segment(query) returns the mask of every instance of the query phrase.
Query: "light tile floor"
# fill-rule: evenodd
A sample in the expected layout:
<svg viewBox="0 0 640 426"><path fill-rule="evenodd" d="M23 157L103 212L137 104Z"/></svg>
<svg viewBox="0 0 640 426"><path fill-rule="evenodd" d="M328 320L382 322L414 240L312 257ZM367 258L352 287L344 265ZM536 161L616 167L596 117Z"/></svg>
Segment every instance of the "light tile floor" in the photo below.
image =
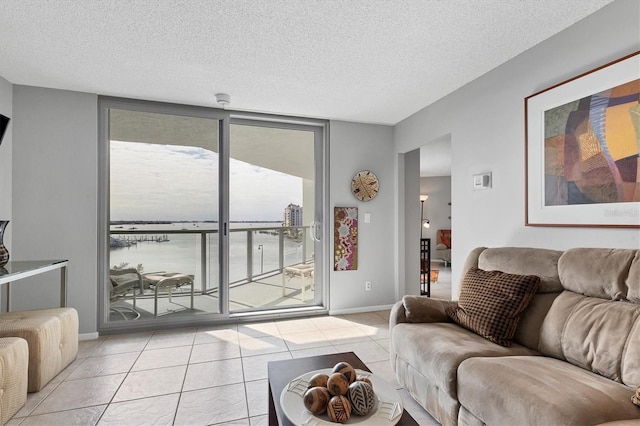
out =
<svg viewBox="0 0 640 426"><path fill-rule="evenodd" d="M246 426L267 425L268 398L267 361L278 360L349 351L355 352L371 370L398 388L406 408L420 425L439 425L398 384L389 365L388 338L388 310L375 312L202 328L190 328L102 337L95 340L80 342L78 358L38 393L29 394L27 404L7 424L12 426L47 425L242 425Z"/></svg>

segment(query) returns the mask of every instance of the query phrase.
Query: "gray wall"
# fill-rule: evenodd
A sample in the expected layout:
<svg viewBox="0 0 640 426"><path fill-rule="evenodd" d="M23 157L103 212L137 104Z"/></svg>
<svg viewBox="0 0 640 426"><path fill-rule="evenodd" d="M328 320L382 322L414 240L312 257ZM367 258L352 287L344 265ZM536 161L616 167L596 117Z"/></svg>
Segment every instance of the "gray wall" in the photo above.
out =
<svg viewBox="0 0 640 426"><path fill-rule="evenodd" d="M0 148L0 220L12 220L12 158L13 122L10 122L9 126L6 132ZM13 85L0 76L0 113L10 118L13 118ZM5 245L11 250L11 236L12 228L10 223L5 234L4 241Z"/></svg>
<svg viewBox="0 0 640 426"><path fill-rule="evenodd" d="M0 220L12 220L12 158L13 122L10 122L0 147ZM0 113L10 118L13 118L13 85L0 76ZM4 245L10 252L10 257L12 254L12 232L13 224L10 223L5 232L3 240ZM6 286L2 286L1 293L1 300L5 301L6 293ZM0 307L0 311L6 310L4 302Z"/></svg>
<svg viewBox="0 0 640 426"><path fill-rule="evenodd" d="M14 135L13 164L13 254L16 259L27 260L69 258L68 285L68 305L77 308L80 319L80 333L96 332L97 263L97 95L16 85L13 93ZM12 287L13 311L56 306L59 299L59 273L53 271L45 276L22 281Z"/></svg>
<svg viewBox="0 0 640 426"><path fill-rule="evenodd" d="M401 122L395 128L395 142L398 153L408 152L450 132L452 139L452 207L453 251L452 290L455 298L461 268L469 251L478 246L526 246L562 249L573 247L605 247L638 248L640 244L640 230L633 229L525 227L524 172L524 98L532 94L640 49L640 36L638 24L640 13L640 2L620 0L607 6L564 31L536 46ZM491 190L474 191L472 187L472 175L484 171L493 171L493 186Z"/></svg>
<svg viewBox="0 0 640 426"><path fill-rule="evenodd" d="M387 306L395 301L395 282L394 216L395 182L393 158L394 154L392 128L387 126L331 121L330 126L330 220L333 221L333 207L358 207L359 220L358 237L358 269L351 271L334 271L331 263L329 279L330 285L330 310L335 313L373 306ZM367 202L360 202L351 195L351 181L356 172L365 169L370 170L375 173L380 182L380 190L377 197ZM372 291L365 291L365 281L372 281ZM365 212L371 213L371 223L364 223ZM333 243L331 242L330 258L330 263L333 257ZM331 240L333 236L331 223Z"/></svg>
<svg viewBox="0 0 640 426"><path fill-rule="evenodd" d="M416 149L405 154L403 163L404 169L403 178L404 182L398 191L404 197L402 202L395 205L406 205L403 216L404 220L399 228L398 237L403 236L404 224L407 224L407 228L416 231L410 233L404 241L402 255L398 257L397 261L400 266L404 265L404 276L398 276L398 290L401 290L397 295L396 300L400 300L404 294L420 295L420 261L419 252L415 250L420 244L420 205L419 201L420 191L420 150Z"/></svg>

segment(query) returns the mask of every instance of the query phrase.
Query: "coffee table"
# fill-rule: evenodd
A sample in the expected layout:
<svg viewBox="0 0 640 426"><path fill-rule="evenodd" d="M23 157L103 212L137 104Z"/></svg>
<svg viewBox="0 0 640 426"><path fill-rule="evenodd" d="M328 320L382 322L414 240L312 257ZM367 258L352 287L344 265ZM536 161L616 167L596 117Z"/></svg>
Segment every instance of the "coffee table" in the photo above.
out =
<svg viewBox="0 0 640 426"><path fill-rule="evenodd" d="M370 372L366 365L352 352L340 353L277 361L269 361L268 366L269 398L269 426L290 426L294 425L288 419L282 410L280 403L280 396L283 390L291 380L310 371L326 368L330 368L340 361L344 361L350 364L356 369L360 369ZM404 409L402 416L397 424L402 426L407 425L419 425Z"/></svg>

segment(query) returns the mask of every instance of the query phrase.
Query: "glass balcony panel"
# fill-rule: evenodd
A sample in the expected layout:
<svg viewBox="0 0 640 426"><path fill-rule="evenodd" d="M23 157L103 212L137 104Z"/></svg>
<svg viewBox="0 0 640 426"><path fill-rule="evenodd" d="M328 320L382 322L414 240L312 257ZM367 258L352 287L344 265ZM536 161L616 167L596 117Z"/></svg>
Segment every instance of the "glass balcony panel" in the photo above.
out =
<svg viewBox="0 0 640 426"><path fill-rule="evenodd" d="M235 283L247 280L248 276L247 247L249 234L245 231L234 231L233 228L229 234L229 283Z"/></svg>

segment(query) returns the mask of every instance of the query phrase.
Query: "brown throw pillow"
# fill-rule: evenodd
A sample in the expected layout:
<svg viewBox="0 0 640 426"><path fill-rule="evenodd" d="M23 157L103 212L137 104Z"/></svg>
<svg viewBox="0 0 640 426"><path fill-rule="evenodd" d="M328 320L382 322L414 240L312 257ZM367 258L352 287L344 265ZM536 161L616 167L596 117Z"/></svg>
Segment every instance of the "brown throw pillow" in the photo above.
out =
<svg viewBox="0 0 640 426"><path fill-rule="evenodd" d="M632 403L638 406L640 406L640 387L639 385L635 393L631 398Z"/></svg>
<svg viewBox="0 0 640 426"><path fill-rule="evenodd" d="M503 346L510 347L521 315L536 293L540 280L539 276L510 274L499 271L486 271L476 268L472 268L466 274L462 282L460 296L457 307L448 307L445 312L453 321L495 343Z"/></svg>

